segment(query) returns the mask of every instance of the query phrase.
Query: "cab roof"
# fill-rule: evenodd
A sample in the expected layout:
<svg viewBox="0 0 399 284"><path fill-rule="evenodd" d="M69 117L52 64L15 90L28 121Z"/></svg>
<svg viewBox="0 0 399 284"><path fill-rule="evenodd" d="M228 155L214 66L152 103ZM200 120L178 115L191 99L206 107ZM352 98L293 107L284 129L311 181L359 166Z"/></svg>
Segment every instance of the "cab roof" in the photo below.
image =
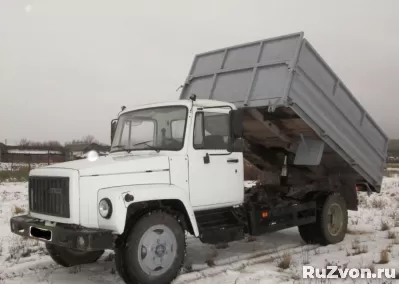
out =
<svg viewBox="0 0 399 284"><path fill-rule="evenodd" d="M132 111L141 109L158 107L169 106L173 106L180 105L184 106L191 107L192 103L193 102L189 99L183 99L179 100L157 103L145 104L137 106L127 109L120 113L120 115L124 114L124 113ZM233 104L221 101L214 100L208 99L198 99L194 101L194 106L208 108L206 107L228 106L232 107L232 109L236 109L235 105Z"/></svg>

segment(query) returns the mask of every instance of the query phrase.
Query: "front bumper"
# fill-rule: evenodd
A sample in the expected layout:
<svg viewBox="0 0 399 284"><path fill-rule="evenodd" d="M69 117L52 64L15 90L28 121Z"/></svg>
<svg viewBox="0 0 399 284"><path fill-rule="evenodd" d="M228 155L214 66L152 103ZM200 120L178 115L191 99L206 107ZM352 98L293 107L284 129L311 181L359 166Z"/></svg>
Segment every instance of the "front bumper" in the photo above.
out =
<svg viewBox="0 0 399 284"><path fill-rule="evenodd" d="M86 228L68 225L57 224L56 226L46 226L44 222L27 215L20 216L12 217L10 220L11 231L16 234L25 237L42 241L56 245L65 247L87 251L95 251L114 248L115 236L111 231L107 230Z"/></svg>

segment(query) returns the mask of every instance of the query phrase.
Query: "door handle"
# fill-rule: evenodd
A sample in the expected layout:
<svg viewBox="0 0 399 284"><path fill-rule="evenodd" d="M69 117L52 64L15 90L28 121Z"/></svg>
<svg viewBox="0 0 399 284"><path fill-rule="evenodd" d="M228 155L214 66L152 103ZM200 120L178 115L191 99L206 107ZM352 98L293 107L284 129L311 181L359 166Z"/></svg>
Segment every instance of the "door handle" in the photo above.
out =
<svg viewBox="0 0 399 284"><path fill-rule="evenodd" d="M205 153L207 154L203 157L204 163L205 164L209 164L210 162L210 157L208 153Z"/></svg>
<svg viewBox="0 0 399 284"><path fill-rule="evenodd" d="M239 161L239 159L229 159L228 158L227 163L238 163Z"/></svg>

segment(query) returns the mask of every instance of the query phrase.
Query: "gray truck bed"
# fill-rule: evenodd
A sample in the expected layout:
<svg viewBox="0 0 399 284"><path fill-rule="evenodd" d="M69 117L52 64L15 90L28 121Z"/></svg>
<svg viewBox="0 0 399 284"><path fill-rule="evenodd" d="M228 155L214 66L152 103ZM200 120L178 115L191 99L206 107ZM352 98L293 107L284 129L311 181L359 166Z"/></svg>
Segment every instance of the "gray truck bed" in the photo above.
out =
<svg viewBox="0 0 399 284"><path fill-rule="evenodd" d="M258 109L267 108L268 112L274 112L280 108L290 108L320 138L352 168L373 186L380 186L386 158L388 137L355 98L344 84L304 37L303 32L220 49L196 55L183 89L180 98L185 99L194 94L200 99L211 99L233 103L238 107L246 107ZM291 131L290 135L302 135L299 125L295 131ZM307 134L302 124L303 133ZM256 132L255 125L252 133Z"/></svg>

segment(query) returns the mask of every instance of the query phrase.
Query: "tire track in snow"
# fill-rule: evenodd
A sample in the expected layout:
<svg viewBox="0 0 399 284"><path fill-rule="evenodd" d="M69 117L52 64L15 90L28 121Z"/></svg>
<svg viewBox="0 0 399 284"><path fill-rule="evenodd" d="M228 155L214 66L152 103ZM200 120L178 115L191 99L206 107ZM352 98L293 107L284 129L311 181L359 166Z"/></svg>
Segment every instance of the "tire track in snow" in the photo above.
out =
<svg viewBox="0 0 399 284"><path fill-rule="evenodd" d="M280 258L285 253L289 253L292 255L299 255L305 252L313 251L317 254L324 254L342 250L342 246L347 244L344 239L343 242L333 245L323 247L319 245L303 245L295 246L278 250L269 250L258 253L249 258L235 261L230 259L223 259L219 262L215 261L215 266L202 269L197 271L181 274L172 284L194 283L198 281L210 280L211 278L223 275L225 280L225 276L229 276L228 279L233 275L237 276L237 271L240 275L234 278L234 281L231 282L228 280L221 282L216 282L222 284L233 283L237 284L243 282L236 282L243 277L240 272L249 266L251 266L263 263L269 263ZM359 243L368 242L371 238L364 236L357 238ZM253 279L254 276L252 273L243 278L249 280ZM209 283L215 283L213 280ZM322 251L317 251L319 249Z"/></svg>

